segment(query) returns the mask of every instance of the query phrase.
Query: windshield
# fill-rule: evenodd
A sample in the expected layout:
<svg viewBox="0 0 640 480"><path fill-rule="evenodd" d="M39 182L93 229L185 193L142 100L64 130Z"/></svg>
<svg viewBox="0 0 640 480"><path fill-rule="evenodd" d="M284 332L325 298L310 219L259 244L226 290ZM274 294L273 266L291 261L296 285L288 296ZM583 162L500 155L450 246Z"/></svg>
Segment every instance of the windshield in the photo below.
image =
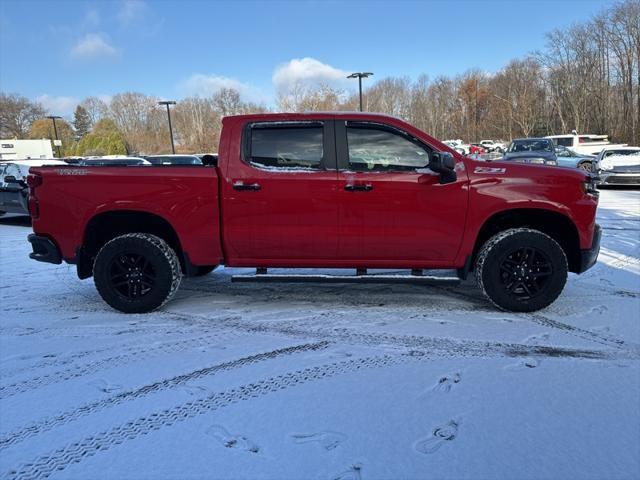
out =
<svg viewBox="0 0 640 480"><path fill-rule="evenodd" d="M603 157L604 158L614 155L619 156L634 155L638 155L636 154L640 153L640 149L627 149L623 150L614 150L606 151Z"/></svg>
<svg viewBox="0 0 640 480"><path fill-rule="evenodd" d="M552 140L542 139L525 139L523 140L516 140L512 142L509 148L508 152L524 152L543 151L554 152L554 146Z"/></svg>

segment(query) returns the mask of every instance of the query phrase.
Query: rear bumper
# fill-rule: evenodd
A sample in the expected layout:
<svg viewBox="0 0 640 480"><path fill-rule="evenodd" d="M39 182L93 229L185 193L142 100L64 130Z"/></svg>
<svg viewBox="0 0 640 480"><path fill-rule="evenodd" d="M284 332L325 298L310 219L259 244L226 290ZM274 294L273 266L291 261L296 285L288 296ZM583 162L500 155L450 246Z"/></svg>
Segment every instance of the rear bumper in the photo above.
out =
<svg viewBox="0 0 640 480"><path fill-rule="evenodd" d="M27 237L32 246L33 252L29 254L29 258L38 261L57 264L62 264L62 257L56 245L47 237L31 234Z"/></svg>
<svg viewBox="0 0 640 480"><path fill-rule="evenodd" d="M27 207L26 197L22 192L4 188L0 188L0 192L3 198L0 204L0 212L24 215L29 215L28 206Z"/></svg>
<svg viewBox="0 0 640 480"><path fill-rule="evenodd" d="M601 240L602 230L600 226L596 224L595 228L591 247L587 249L581 249L580 254L580 261L579 270L575 273L582 273L589 269L596 263L600 248L600 244Z"/></svg>

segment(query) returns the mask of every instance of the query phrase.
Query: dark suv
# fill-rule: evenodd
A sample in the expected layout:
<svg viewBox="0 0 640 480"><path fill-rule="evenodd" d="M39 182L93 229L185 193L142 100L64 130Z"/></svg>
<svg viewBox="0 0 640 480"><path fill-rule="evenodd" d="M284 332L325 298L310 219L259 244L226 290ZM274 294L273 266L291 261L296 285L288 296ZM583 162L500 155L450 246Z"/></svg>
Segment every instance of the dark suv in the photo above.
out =
<svg viewBox="0 0 640 480"><path fill-rule="evenodd" d="M547 138L523 138L513 140L504 155L503 160L514 161L524 163L542 164L553 165L557 165L557 159L555 151L555 146L552 140Z"/></svg>

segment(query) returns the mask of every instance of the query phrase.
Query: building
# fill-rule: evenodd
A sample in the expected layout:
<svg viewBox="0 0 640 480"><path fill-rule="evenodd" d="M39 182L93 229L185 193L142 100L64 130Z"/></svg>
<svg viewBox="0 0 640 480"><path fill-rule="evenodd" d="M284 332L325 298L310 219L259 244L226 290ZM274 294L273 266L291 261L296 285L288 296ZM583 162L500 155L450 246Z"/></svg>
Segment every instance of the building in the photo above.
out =
<svg viewBox="0 0 640 480"><path fill-rule="evenodd" d="M49 159L54 158L51 141L48 139L26 140L11 139L3 140L0 140L0 160L33 159Z"/></svg>

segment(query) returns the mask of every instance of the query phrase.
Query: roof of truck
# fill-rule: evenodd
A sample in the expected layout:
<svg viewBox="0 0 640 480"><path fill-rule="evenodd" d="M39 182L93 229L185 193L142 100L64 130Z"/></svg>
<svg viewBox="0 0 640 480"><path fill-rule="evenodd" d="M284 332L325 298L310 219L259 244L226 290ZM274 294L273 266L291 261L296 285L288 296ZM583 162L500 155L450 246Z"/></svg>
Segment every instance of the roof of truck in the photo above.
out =
<svg viewBox="0 0 640 480"><path fill-rule="evenodd" d="M284 120L291 118L295 119L299 117L306 118L314 118L330 116L347 116L351 118L377 118L392 119L404 121L398 117L382 113L370 112L348 111L311 111L307 112L295 112L273 113L257 113L237 115L227 116L225 118L236 118L251 119L255 118L277 120L279 119Z"/></svg>

